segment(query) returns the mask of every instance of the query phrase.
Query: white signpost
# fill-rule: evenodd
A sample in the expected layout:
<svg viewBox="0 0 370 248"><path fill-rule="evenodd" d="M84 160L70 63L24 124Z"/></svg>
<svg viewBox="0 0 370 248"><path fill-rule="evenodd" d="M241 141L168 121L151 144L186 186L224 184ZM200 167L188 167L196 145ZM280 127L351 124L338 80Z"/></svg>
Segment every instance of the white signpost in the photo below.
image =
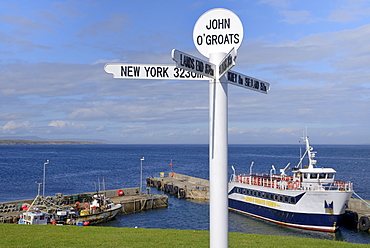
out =
<svg viewBox="0 0 370 248"><path fill-rule="evenodd" d="M206 11L197 21L193 30L193 40L195 45L200 53L209 58L210 62L217 65L216 80L210 81L210 147L209 151L210 173L210 247L228 247L228 196L227 187L228 145L228 118L227 83L224 77L219 77L227 72L230 66L223 66L223 61L229 61L230 54L235 51L240 47L243 36L243 27L241 21L234 13L229 10L219 8ZM235 56L231 60L235 60Z"/></svg>
<svg viewBox="0 0 370 248"><path fill-rule="evenodd" d="M243 27L241 21L231 10L217 8L205 12L196 22L193 32L193 41L199 52L210 60L205 61L196 57L174 49L172 51L172 58L178 66L167 65L109 64L105 65L105 72L114 74L114 78L133 79L209 80L210 98L210 147L209 151L210 183L210 247L228 247L228 194L227 190L228 142L228 107L227 92L229 84L267 94L270 88L270 83L229 70L235 65L237 50L240 46L243 38Z"/></svg>

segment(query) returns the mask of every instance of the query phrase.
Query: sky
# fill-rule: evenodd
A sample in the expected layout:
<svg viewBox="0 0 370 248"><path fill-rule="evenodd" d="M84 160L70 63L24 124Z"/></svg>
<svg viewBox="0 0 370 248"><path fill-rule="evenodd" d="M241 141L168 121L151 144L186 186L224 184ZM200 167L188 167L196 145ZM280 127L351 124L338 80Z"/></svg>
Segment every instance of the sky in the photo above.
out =
<svg viewBox="0 0 370 248"><path fill-rule="evenodd" d="M0 0L0 139L63 140L96 141L115 144L209 144L209 81L115 79L103 70L106 63L150 64L175 64L171 57L171 50L176 49L208 61L197 49L193 41L193 29L198 18L207 11L216 8L225 8L235 13L243 23L244 37L237 53L236 64L232 70L270 83L269 94L263 94L228 84L228 144L296 144L307 129L312 144L370 144L370 1L357 0L302 1L294 0L138 1L85 0L77 1L26 0L4 1Z"/></svg>

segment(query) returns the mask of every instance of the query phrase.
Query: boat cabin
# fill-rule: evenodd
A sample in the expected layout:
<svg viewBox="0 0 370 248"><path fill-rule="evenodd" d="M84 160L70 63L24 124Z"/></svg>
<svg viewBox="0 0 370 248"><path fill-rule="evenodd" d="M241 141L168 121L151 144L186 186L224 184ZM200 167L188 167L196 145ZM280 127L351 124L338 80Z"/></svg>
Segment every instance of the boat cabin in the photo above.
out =
<svg viewBox="0 0 370 248"><path fill-rule="evenodd" d="M336 171L334 169L330 168L308 168L304 169L300 169L295 171L293 171L293 177L301 182L314 183L334 183L335 175Z"/></svg>
<svg viewBox="0 0 370 248"><path fill-rule="evenodd" d="M18 223L19 224L38 225L46 225L48 221L48 213L42 211L36 210L34 211L28 211L24 213L21 214L20 219Z"/></svg>

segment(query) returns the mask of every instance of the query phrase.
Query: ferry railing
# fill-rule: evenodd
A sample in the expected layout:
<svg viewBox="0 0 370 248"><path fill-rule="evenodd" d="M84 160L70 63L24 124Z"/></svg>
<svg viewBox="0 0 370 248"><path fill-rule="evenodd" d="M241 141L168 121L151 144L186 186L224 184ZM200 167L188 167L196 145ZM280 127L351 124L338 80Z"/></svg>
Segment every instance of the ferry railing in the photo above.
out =
<svg viewBox="0 0 370 248"><path fill-rule="evenodd" d="M336 181L333 183L326 183L328 184L317 182L301 182L296 179L292 177L282 177L276 174L270 176L266 174L240 174L234 177L235 181L246 184L253 185L261 186L271 188L286 190L298 190L321 191L353 191L353 184L348 181Z"/></svg>

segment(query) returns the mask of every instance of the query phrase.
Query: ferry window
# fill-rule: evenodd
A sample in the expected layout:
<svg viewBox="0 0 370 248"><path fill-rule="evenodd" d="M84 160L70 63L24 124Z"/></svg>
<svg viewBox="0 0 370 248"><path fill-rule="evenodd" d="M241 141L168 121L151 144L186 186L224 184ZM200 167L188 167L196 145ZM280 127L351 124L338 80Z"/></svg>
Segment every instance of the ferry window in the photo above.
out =
<svg viewBox="0 0 370 248"><path fill-rule="evenodd" d="M310 173L310 178L313 179L317 179L317 174L316 173L312 173L311 175Z"/></svg>
<svg viewBox="0 0 370 248"><path fill-rule="evenodd" d="M243 189L243 194L247 193L246 192L246 189Z"/></svg>
<svg viewBox="0 0 370 248"><path fill-rule="evenodd" d="M328 179L330 179L334 178L334 174L333 173L329 173L327 176Z"/></svg>
<svg viewBox="0 0 370 248"><path fill-rule="evenodd" d="M247 195L251 195L251 190L247 189Z"/></svg>
<svg viewBox="0 0 370 248"><path fill-rule="evenodd" d="M278 201L278 195L274 195L274 200L277 201Z"/></svg>
<svg viewBox="0 0 370 248"><path fill-rule="evenodd" d="M326 174L324 173L320 173L319 175L319 179L325 179L326 178Z"/></svg>
<svg viewBox="0 0 370 248"><path fill-rule="evenodd" d="M285 196L284 198L284 202L288 203L289 201L289 200L288 196Z"/></svg>
<svg viewBox="0 0 370 248"><path fill-rule="evenodd" d="M270 197L268 197L272 200L274 200L274 194L270 194Z"/></svg>
<svg viewBox="0 0 370 248"><path fill-rule="evenodd" d="M283 202L283 196L281 194L279 197L279 201L282 202Z"/></svg>
<svg viewBox="0 0 370 248"><path fill-rule="evenodd" d="M261 192L259 190L257 193L258 198L259 197L261 197Z"/></svg>
<svg viewBox="0 0 370 248"><path fill-rule="evenodd" d="M307 173L303 173L303 176L306 180L307 178Z"/></svg>
<svg viewBox="0 0 370 248"><path fill-rule="evenodd" d="M290 198L290 203L295 204L296 202L295 198L293 197Z"/></svg>

